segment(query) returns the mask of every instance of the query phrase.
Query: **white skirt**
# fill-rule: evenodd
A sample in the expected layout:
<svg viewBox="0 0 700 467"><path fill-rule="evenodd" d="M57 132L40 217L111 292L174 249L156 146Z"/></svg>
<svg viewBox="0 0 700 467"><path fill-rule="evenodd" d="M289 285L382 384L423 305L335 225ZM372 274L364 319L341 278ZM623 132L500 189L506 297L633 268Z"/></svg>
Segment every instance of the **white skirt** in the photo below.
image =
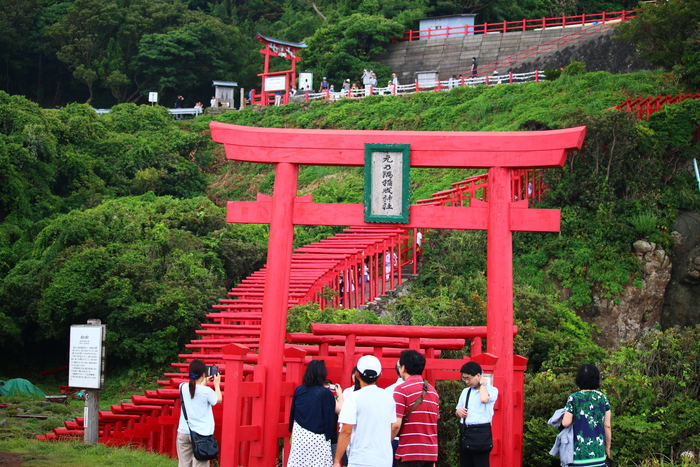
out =
<svg viewBox="0 0 700 467"><path fill-rule="evenodd" d="M307 430L302 427L295 421L293 427L291 442L291 449L288 461L287 467L332 467L333 461L331 453L331 444L330 440L326 440L324 434L317 434Z"/></svg>

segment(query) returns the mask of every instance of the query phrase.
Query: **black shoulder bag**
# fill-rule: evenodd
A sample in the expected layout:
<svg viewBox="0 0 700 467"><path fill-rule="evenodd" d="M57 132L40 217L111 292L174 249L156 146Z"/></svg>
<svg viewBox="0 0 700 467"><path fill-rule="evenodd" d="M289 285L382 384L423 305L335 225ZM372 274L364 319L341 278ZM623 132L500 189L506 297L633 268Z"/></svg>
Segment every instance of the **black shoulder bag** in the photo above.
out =
<svg viewBox="0 0 700 467"><path fill-rule="evenodd" d="M493 446L492 433L490 423L472 425L468 425L464 423L460 423L461 435L460 446L461 450L478 451L482 452L491 450ZM472 388L468 390L465 406L468 410L468 403Z"/></svg>
<svg viewBox="0 0 700 467"><path fill-rule="evenodd" d="M181 409L187 424L190 431L190 435L194 457L199 461L204 461L216 459L218 455L219 451L218 443L214 435L203 435L191 430L187 416L183 394L182 385L180 386L181 402Z"/></svg>

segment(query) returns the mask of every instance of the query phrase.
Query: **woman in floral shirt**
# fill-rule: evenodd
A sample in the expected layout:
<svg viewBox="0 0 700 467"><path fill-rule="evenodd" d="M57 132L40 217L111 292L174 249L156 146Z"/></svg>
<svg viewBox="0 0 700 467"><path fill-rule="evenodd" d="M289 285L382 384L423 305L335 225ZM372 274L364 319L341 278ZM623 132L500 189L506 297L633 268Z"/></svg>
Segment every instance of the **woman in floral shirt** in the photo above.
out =
<svg viewBox="0 0 700 467"><path fill-rule="evenodd" d="M581 390L569 396L565 407L566 411L562 420L562 427L569 427L573 422L574 444L574 460L573 465L579 467L605 467L606 457L610 457L611 437L611 413L609 401L605 395L598 390L600 386L600 377L598 369L594 365L588 364L579 367L576 379L576 383Z"/></svg>

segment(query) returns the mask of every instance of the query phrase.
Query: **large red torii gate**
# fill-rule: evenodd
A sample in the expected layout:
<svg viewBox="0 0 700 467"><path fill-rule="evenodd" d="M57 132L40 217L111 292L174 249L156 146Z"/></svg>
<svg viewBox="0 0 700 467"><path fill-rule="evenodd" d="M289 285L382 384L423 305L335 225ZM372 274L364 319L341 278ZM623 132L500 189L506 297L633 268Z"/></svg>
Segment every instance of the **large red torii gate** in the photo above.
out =
<svg viewBox="0 0 700 467"><path fill-rule="evenodd" d="M528 200L512 201L510 169L553 167L562 167L569 151L582 148L586 127L547 131L519 132L439 132L281 129L248 127L212 122L210 126L213 140L224 144L229 160L277 164L273 197L259 196L255 202L228 202L227 222L270 224L267 275L276 279L265 284L262 313L262 327L258 364L265 379L263 391L265 422L256 452L260 453L255 466L273 467L278 456L278 416L280 409L283 361L294 225L378 225L364 222L364 205L314 203L307 197L297 197L298 165L365 166L365 144L393 144L410 145L410 166L429 168L487 168L489 178L488 202L474 200L470 207L455 208L447 206L410 205L410 220L402 227L487 230L487 352L498 357L498 364L494 373L494 385L499 388L501 427L504 435L512 425L516 389L513 384L513 306L512 231L556 232L560 229L560 210L528 209ZM502 466L521 466L521 459L515 453L516 443L523 441L502 435Z"/></svg>

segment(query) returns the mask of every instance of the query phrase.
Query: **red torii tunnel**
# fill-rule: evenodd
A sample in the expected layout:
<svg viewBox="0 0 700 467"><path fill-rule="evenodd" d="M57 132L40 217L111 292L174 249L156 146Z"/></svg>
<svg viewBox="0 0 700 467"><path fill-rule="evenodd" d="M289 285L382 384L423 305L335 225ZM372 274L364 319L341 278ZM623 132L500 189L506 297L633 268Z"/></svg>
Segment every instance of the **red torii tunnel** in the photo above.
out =
<svg viewBox="0 0 700 467"><path fill-rule="evenodd" d="M504 434L513 433L516 391L522 394L522 387L514 388L513 308L512 231L557 232L560 228L560 210L528 209L528 200L513 201L510 172L515 169L562 167L569 151L581 149L585 135L585 127L547 131L519 132L437 132L281 129L248 127L212 122L210 126L213 141L225 144L228 159L250 162L276 164L273 198L260 197L254 202L228 202L227 222L270 224L267 275L277 279L264 284L260 346L257 371L264 376L265 383L261 389L265 416L260 437L250 448L257 453L251 465L273 467L279 455L279 433L276 415L284 411L281 404L287 311L294 225L378 226L364 221L364 205L313 203L307 197L297 198L298 165L365 166L365 144L410 145L410 167L435 168L488 168L489 187L488 200L475 202L469 207L410 205L410 220L400 226L412 228L487 230L487 353L499 358L494 370L494 386L499 387L500 421L493 427L504 431L494 434L503 440L498 453L493 453L494 467L521 465L520 440ZM221 465L228 466L223 449ZM224 426L222 444L226 445L226 430Z"/></svg>

